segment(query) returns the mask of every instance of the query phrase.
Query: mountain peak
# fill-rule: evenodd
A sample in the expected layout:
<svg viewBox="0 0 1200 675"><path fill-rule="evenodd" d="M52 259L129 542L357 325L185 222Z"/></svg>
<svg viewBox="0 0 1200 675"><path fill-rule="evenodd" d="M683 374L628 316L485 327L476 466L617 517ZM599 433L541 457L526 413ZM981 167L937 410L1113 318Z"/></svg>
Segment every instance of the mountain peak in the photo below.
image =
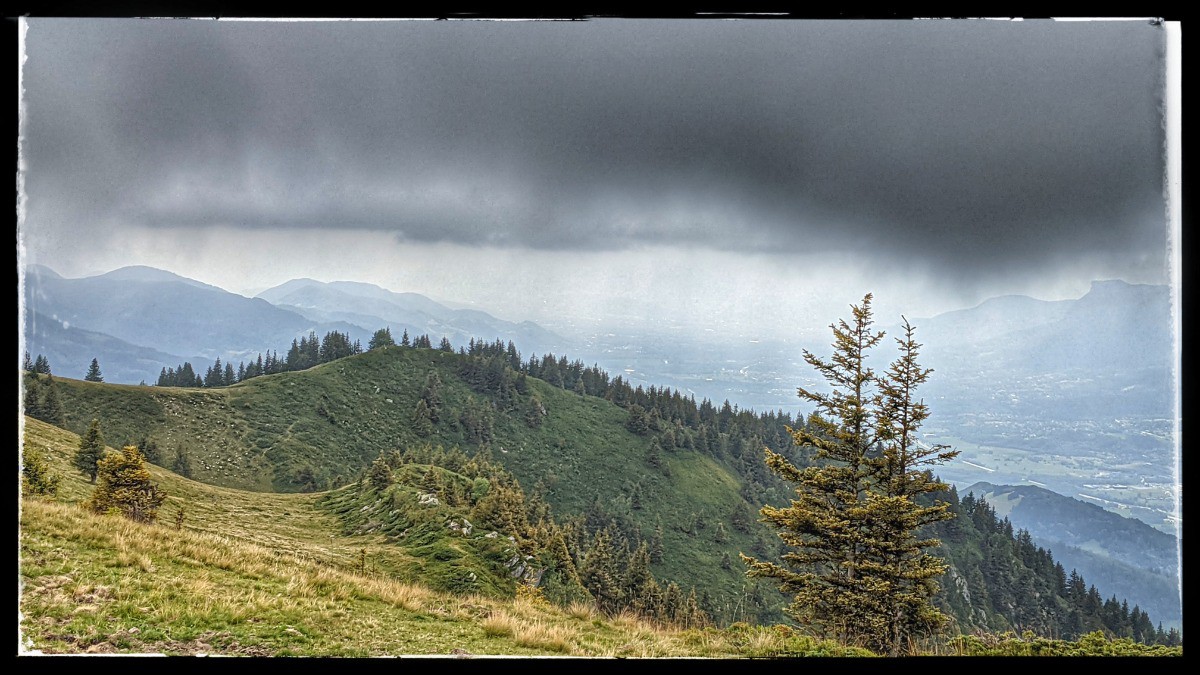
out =
<svg viewBox="0 0 1200 675"><path fill-rule="evenodd" d="M55 271L47 266L39 264L30 264L25 267L25 273L26 277L37 277L55 279L64 278Z"/></svg>
<svg viewBox="0 0 1200 675"><path fill-rule="evenodd" d="M1135 285L1120 279L1107 279L1105 280L1093 280L1090 285L1090 289L1094 290L1106 288L1126 288Z"/></svg>
<svg viewBox="0 0 1200 675"><path fill-rule="evenodd" d="M1109 279L1107 280L1096 280L1091 283L1089 290L1080 300L1087 302L1093 302L1128 304L1141 304L1154 301L1166 302L1169 298L1169 287L1165 285L1153 284L1130 283L1119 279Z"/></svg>
<svg viewBox="0 0 1200 675"><path fill-rule="evenodd" d="M225 291L214 286L164 270L144 265L133 265L119 268L97 276L93 278L122 281L145 282L177 282L204 289Z"/></svg>

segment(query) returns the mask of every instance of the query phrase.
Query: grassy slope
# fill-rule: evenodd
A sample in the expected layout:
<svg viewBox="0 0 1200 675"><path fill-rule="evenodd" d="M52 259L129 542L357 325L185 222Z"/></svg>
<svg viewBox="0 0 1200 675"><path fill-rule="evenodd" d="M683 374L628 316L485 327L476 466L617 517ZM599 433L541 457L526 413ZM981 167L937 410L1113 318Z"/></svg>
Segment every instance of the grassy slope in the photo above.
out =
<svg viewBox="0 0 1200 675"><path fill-rule="evenodd" d="M325 364L306 371L257 378L220 390L191 390L99 384L57 378L69 429L81 433L93 417L99 418L110 444L132 442L147 434L159 442L169 465L176 449L185 448L191 457L194 477L204 482L255 490L286 489L288 475L303 463L330 477L329 488L350 480L380 451L425 441L471 447L454 420L470 396L483 400L455 375L461 356L433 350L388 348ZM739 494L740 480L728 469L706 455L682 450L664 453L673 475L667 479L643 461L651 440L625 430L626 411L600 398L579 396L531 378L529 384L550 413L539 429L529 429L520 412L495 415L493 457L503 462L529 490L540 479L547 487L546 497L559 515L582 513L598 498L605 508L620 508L633 484L641 483L643 509L632 512L646 537L652 533L656 515L664 522L664 561L653 568L657 576L710 592L718 604L733 606L746 583L741 568L721 569L721 552L749 551L753 538L726 526L729 543L714 543L715 523L726 522L735 506L747 507ZM411 430L411 416L429 371L436 370L442 382L443 414L434 437L422 440ZM694 512L710 525L693 536L684 532Z"/></svg>
<svg viewBox="0 0 1200 675"><path fill-rule="evenodd" d="M472 654L565 654L627 656L705 655L710 656L750 655L780 652L837 655L846 651L831 643L815 643L781 628L733 628L684 631L658 627L627 617L604 619L582 606L568 611L535 602L443 593L395 578L394 572L412 567L413 558L375 535L342 536L342 523L313 506L320 495L254 493L205 485L151 466L153 478L169 495L159 525L142 525L114 516L96 516L75 505L90 493L91 487L69 464L79 437L26 417L25 442L44 450L54 470L64 478L59 500L28 498L21 501L21 629L24 648L53 653L113 652L215 653L249 655L328 655L361 656L407 653L449 654L459 649ZM185 528L177 531L171 521L178 505L185 504ZM362 548L370 550L367 573L357 569Z"/></svg>

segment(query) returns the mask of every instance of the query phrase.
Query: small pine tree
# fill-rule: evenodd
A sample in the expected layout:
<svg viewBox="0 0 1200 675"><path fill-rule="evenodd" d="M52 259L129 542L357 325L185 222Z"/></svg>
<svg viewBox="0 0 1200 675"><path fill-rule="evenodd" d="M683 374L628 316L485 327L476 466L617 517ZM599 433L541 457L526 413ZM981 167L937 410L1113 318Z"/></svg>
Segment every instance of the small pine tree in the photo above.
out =
<svg viewBox="0 0 1200 675"><path fill-rule="evenodd" d="M427 376L425 384L421 394L421 398L425 403L428 410L431 423L435 425L440 421L440 413L442 406L442 401L440 393L441 383L436 371L430 371Z"/></svg>
<svg viewBox="0 0 1200 675"><path fill-rule="evenodd" d="M611 615L615 614L623 607L626 593L622 587L622 568L626 567L627 560L618 560L613 540L614 532L611 525L603 530L597 531L592 543L579 568L579 575L585 587L594 597L598 606L602 611Z"/></svg>
<svg viewBox="0 0 1200 675"><path fill-rule="evenodd" d="M34 361L34 372L40 374L51 375L51 369L47 358L43 355L39 354Z"/></svg>
<svg viewBox="0 0 1200 675"><path fill-rule="evenodd" d="M547 414L547 412L541 400L538 396L534 395L530 399L526 409L525 420L526 424L531 428L539 428L542 424Z"/></svg>
<svg viewBox="0 0 1200 675"><path fill-rule="evenodd" d="M79 446L74 458L74 464L92 483L96 482L98 471L98 464L102 458L105 450L103 437L98 419L93 419L90 424L85 434L80 440Z"/></svg>
<svg viewBox="0 0 1200 675"><path fill-rule="evenodd" d="M662 450L658 439L654 439L646 456L646 461L649 466L661 470L663 463Z"/></svg>
<svg viewBox="0 0 1200 675"><path fill-rule="evenodd" d="M390 331L390 327L386 327L375 331L368 344L368 350L372 350L383 347L396 345Z"/></svg>
<svg viewBox="0 0 1200 675"><path fill-rule="evenodd" d="M62 405L58 396L56 384L53 379L48 377L44 385L44 389L40 403L40 408L41 416L37 418L56 426L63 426L64 422L64 413Z"/></svg>
<svg viewBox="0 0 1200 675"><path fill-rule="evenodd" d="M86 505L90 510L99 513L117 512L135 521L149 523L155 520L158 509L167 496L152 481L143 458L135 446L125 446L122 451L104 458L98 464L99 484Z"/></svg>
<svg viewBox="0 0 1200 675"><path fill-rule="evenodd" d="M188 478L192 478L192 465L190 461L190 457L186 450L179 448L176 452L175 460L172 466L172 470L179 475Z"/></svg>
<svg viewBox="0 0 1200 675"><path fill-rule="evenodd" d="M413 430L418 436L427 437L433 433L433 425L429 409L424 399L418 400L418 402L413 414Z"/></svg>
<svg viewBox="0 0 1200 675"><path fill-rule="evenodd" d="M44 386L40 380L34 378L28 380L24 383L22 399L23 407L23 413L31 417L45 421L43 409L42 405L43 397L42 391Z"/></svg>
<svg viewBox="0 0 1200 675"><path fill-rule="evenodd" d="M626 422L626 428L632 432L639 435L645 435L649 433L651 428L649 418L644 408L638 404L634 404L629 407L629 415Z"/></svg>
<svg viewBox="0 0 1200 675"><path fill-rule="evenodd" d="M392 484L392 468L382 454L375 459L370 468L367 475L367 482L370 487L377 491L382 491Z"/></svg>
<svg viewBox="0 0 1200 675"><path fill-rule="evenodd" d="M22 370L27 373L34 373L34 363L29 352L25 350L23 357L22 366Z"/></svg>
<svg viewBox="0 0 1200 675"><path fill-rule="evenodd" d="M84 377L85 381L96 382L104 382L97 359L93 358L89 367Z"/></svg>
<svg viewBox="0 0 1200 675"><path fill-rule="evenodd" d="M662 563L664 552L664 545L663 538L664 534L661 519L656 519L656 526L653 535L650 540L650 559L652 563Z"/></svg>
<svg viewBox="0 0 1200 675"><path fill-rule="evenodd" d="M23 451L22 477L23 495L38 495L57 496L62 477L52 471L42 451L34 446L25 445Z"/></svg>
<svg viewBox="0 0 1200 675"><path fill-rule="evenodd" d="M751 521L745 509L740 505L735 506L730 517L730 521L736 531L749 534L750 530Z"/></svg>
<svg viewBox="0 0 1200 675"><path fill-rule="evenodd" d="M151 463L161 465L162 459L161 450L155 441L144 436L137 445L145 460Z"/></svg>

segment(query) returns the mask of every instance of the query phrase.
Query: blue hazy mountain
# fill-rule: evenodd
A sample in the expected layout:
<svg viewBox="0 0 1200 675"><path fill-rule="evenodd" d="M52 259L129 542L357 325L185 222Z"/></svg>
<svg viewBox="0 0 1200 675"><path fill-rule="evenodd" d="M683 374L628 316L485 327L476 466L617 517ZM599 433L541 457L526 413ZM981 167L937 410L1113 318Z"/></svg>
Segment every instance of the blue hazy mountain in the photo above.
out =
<svg viewBox="0 0 1200 675"><path fill-rule="evenodd" d="M212 364L214 360L196 356L189 357L171 354L153 348L133 344L109 335L77 327L49 317L39 312L30 312L27 316L26 331L27 349L31 355L43 355L47 357L54 374L79 379L85 375L93 357L99 360L104 381L119 383L137 383L143 380L150 384L154 383L162 367L168 364L172 366L188 361L202 372Z"/></svg>
<svg viewBox="0 0 1200 675"><path fill-rule="evenodd" d="M28 349L33 355L58 349L61 366L50 360L53 368L97 358L108 381L134 383L142 379L154 382L163 366L174 366L186 359L197 366L199 361L251 359L270 348L284 353L292 340L314 331L321 335L332 330L349 333L352 339L369 339L370 331L349 323L315 321L257 298L249 298L161 270L145 267L127 267L96 276L75 279L65 278L42 266L29 266L26 271L25 296L27 321L33 326L36 313L52 321L36 320L36 325L57 325L76 332L73 340L50 339L54 328L28 332ZM150 357L141 346L148 346L165 359L152 368L113 369L108 363L145 363Z"/></svg>
<svg viewBox="0 0 1200 675"><path fill-rule="evenodd" d="M404 329L411 335L428 334L435 343L444 335L456 346L462 345L472 338L478 339L512 341L525 356L552 351L562 353L568 346L563 338L529 321L517 323L502 320L478 310L449 308L420 294L395 292L367 283L339 281L326 283L308 279L296 279L259 293L256 297L270 302L278 307L299 313L312 320L325 322L340 321L372 330L387 325L397 340Z"/></svg>
<svg viewBox="0 0 1200 675"><path fill-rule="evenodd" d="M1099 506L1031 485L1011 486L979 482L960 492L961 496L972 493L987 500L995 509L998 517L1008 517L1015 528L1027 529L1040 546L1050 549L1067 570L1077 569L1089 583L1136 604L1167 625L1177 625L1181 618L1178 557L1179 540L1140 521L1107 511Z"/></svg>
<svg viewBox="0 0 1200 675"><path fill-rule="evenodd" d="M1161 285L1130 284L1119 281L1094 281L1089 292L1077 300L1044 301L1018 296L994 298L972 308L917 321L919 341L925 343L924 358L939 374L930 380L929 391L945 394L957 406L978 404L980 395L1001 389L1012 392L1018 403L1059 419L1130 414L1166 415L1170 411L1172 390L1171 371L1174 351L1169 288Z"/></svg>
<svg viewBox="0 0 1200 675"><path fill-rule="evenodd" d="M201 370L218 358L235 364L270 349L285 353L293 340L311 333L344 332L366 344L374 330L389 325L397 340L404 329L414 336L427 333L435 343L446 335L457 348L472 338L512 340L526 356L547 351L564 352L566 340L531 322L505 322L479 310L449 308L416 293L397 293L369 284L353 282L322 283L309 279L292 280L251 299L168 271L142 266L129 266L96 276L68 279L41 265L26 267L25 292L28 352L47 355L55 371L80 377L93 357L98 359L107 381L123 383L155 382L161 369L189 361Z"/></svg>

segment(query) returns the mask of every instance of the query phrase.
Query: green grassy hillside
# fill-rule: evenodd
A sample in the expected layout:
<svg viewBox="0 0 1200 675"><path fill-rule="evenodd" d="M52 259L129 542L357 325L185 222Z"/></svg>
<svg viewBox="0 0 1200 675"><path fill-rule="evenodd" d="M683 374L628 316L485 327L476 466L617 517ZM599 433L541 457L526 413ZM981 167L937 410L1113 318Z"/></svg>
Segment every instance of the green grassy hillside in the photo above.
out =
<svg viewBox="0 0 1200 675"><path fill-rule="evenodd" d="M371 656L393 654L477 654L633 656L728 656L791 653L830 655L862 653L806 639L783 627L679 630L624 615L609 619L580 603L563 610L533 598L505 599L488 593L440 592L424 583L437 556L424 557L388 538L384 532L352 534L335 506L346 502L347 494L269 494L206 485L151 466L152 479L169 495L156 524L138 524L115 515L97 516L78 506L93 488L70 464L78 436L26 417L25 446L39 448L63 482L57 499L37 497L22 499L20 548L21 622L22 649L50 653L128 653ZM182 529L176 529L173 517L180 505L186 510ZM333 509L317 507L321 499L335 504Z"/></svg>
<svg viewBox="0 0 1200 675"><path fill-rule="evenodd" d="M780 419L671 400L660 391L639 406L627 386L595 387L618 402L552 385L531 376L518 376L498 360L421 348L389 347L329 362L307 370L257 377L225 388L189 389L112 385L55 378L53 388L61 402L64 426L78 434L96 417L111 446L148 438L160 446L162 466L174 466L177 455L189 456L192 478L218 486L278 493L272 499L307 499L302 493L354 484L380 452L437 444L504 465L519 480L526 495L548 502L563 529L577 568L596 531L615 531L625 555L646 541L663 554L650 565L656 579L697 591L696 604L720 622L782 622L787 599L770 583L748 581L736 553L745 551L761 559L779 559L780 540L753 517L759 505L787 503L788 486L770 475L762 460L762 446L790 453ZM1158 640L1151 617L1134 605L1127 614L1119 602L1061 568L1045 550L997 516L985 502L945 496L957 518L934 529L945 545L939 552L950 565L936 603L953 617L953 632L1027 630L1043 635L1078 637L1097 630L1148 641ZM494 554L452 545L424 581L438 588L457 588L456 559L472 566ZM366 511L412 501L396 491L363 504L347 492L324 502L326 517L336 517L344 529L354 508ZM412 526L403 513L359 523L383 542ZM399 554L389 553L378 563L402 579L420 579L419 566L388 561ZM414 415L431 398L439 418L433 425ZM501 587L483 577L477 590ZM432 380L441 381L434 396L427 391ZM594 595L602 584L586 583Z"/></svg>
<svg viewBox="0 0 1200 675"><path fill-rule="evenodd" d="M327 489L352 481L380 451L427 442L474 449L477 445L457 419L465 409L480 407L489 397L469 387L456 374L464 356L435 350L387 348L324 364L306 371L255 378L226 388L201 390L113 385L55 378L66 414L65 427L81 433L93 417L99 419L110 444L131 443L148 436L163 449L163 464L170 466L177 451L187 452L197 481L252 490L295 490L306 485ZM751 550L757 536L728 526L733 510L755 511L738 493L742 483L734 472L708 455L679 448L663 454L669 477L645 462L652 439L626 430L628 411L602 398L578 395L529 377L529 393L518 400L520 406L537 397L548 412L540 426L532 429L521 410L496 409L489 452L493 460L501 461L529 491L541 484L544 496L558 514L584 514L599 508L606 514L621 514L649 539L660 520L663 528L663 561L654 565L655 575L709 595L714 607L738 607L747 584L741 566L722 567L723 556ZM442 417L428 438L414 432L413 412L430 371L441 379ZM640 509L630 499L636 489Z"/></svg>

